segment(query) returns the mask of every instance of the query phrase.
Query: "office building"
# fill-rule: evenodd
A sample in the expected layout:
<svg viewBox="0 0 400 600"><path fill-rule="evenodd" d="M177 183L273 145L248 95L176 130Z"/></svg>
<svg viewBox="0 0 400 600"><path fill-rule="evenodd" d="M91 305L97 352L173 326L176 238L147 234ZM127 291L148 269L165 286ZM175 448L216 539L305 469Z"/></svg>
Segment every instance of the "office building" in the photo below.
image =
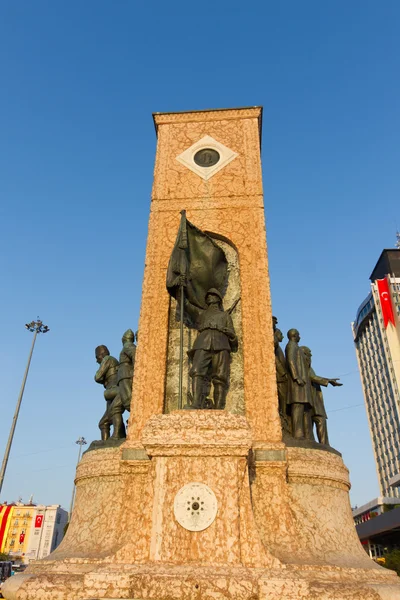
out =
<svg viewBox="0 0 400 600"><path fill-rule="evenodd" d="M360 507L353 508L353 516L358 536L364 549L374 561L384 563L386 554L400 547L400 501L396 498L390 497L379 497Z"/></svg>
<svg viewBox="0 0 400 600"><path fill-rule="evenodd" d="M399 453L400 449L400 336L399 320L400 300L400 249L389 249L383 251L370 277L371 289L368 295L359 307L352 329L366 407L381 496L388 497L400 497L400 491L395 485L400 473Z"/></svg>

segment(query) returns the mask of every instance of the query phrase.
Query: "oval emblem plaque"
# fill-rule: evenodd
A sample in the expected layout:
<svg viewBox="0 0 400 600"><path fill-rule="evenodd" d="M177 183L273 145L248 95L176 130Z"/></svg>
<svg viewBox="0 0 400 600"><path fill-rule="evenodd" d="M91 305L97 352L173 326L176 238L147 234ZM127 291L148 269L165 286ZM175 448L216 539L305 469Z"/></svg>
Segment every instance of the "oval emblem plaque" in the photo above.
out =
<svg viewBox="0 0 400 600"><path fill-rule="evenodd" d="M219 152L214 149L210 148L203 148L195 153L193 159L195 163L199 166L204 167L211 167L215 165L219 162L220 156Z"/></svg>

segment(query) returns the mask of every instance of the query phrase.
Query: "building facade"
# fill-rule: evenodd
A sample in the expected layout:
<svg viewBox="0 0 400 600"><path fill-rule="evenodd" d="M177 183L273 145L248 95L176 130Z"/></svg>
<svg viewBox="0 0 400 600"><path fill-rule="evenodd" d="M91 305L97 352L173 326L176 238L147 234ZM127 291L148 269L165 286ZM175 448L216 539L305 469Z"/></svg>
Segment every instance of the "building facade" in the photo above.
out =
<svg viewBox="0 0 400 600"><path fill-rule="evenodd" d="M31 505L23 505L18 503L17 505L11 507L9 514L9 520L6 534L4 539L3 552L9 555L10 557L23 560L26 554L27 549L32 527L32 522L35 511L35 506Z"/></svg>
<svg viewBox="0 0 400 600"><path fill-rule="evenodd" d="M388 497L379 497L360 507L356 507L352 510L357 533L365 551L368 553L371 558L381 564L385 564L385 555L395 549L400 549L400 502L398 498Z"/></svg>
<svg viewBox="0 0 400 600"><path fill-rule="evenodd" d="M391 249L383 251L370 277L371 283L371 291L359 307L355 320L352 324L353 335L368 419L376 466L381 495L387 497L400 497L400 490L393 485L400 472L400 392L400 330L399 323L400 301L400 249Z"/></svg>
<svg viewBox="0 0 400 600"><path fill-rule="evenodd" d="M352 512L355 526L368 521L395 508L400 507L400 500L394 497L378 497L359 507L352 508Z"/></svg>
<svg viewBox="0 0 400 600"><path fill-rule="evenodd" d="M38 505L36 508L35 519L29 540L26 556L27 561L39 559L49 555L60 543L63 537L65 525L68 521L68 513L58 505L52 505L48 506Z"/></svg>
<svg viewBox="0 0 400 600"><path fill-rule="evenodd" d="M64 528L68 520L68 513L58 505L47 506L30 504L17 503L9 505L0 505L0 551L9 555L12 560L25 563L45 557L57 547L63 538Z"/></svg>

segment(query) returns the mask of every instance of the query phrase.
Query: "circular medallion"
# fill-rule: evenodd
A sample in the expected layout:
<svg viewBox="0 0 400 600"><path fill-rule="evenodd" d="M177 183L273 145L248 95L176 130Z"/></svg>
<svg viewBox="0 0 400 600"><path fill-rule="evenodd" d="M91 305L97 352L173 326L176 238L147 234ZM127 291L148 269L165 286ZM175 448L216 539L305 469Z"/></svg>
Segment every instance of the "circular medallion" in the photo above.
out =
<svg viewBox="0 0 400 600"><path fill-rule="evenodd" d="M195 153L193 159L195 163L199 166L204 167L209 167L213 166L219 162L220 156L219 152L214 149L210 148L203 148Z"/></svg>
<svg viewBox="0 0 400 600"><path fill-rule="evenodd" d="M213 491L206 485L201 483L193 482L182 487L175 496L174 505L174 510L175 518L181 526L190 531L202 531L211 525L215 519L218 509L218 505L216 497Z"/></svg>

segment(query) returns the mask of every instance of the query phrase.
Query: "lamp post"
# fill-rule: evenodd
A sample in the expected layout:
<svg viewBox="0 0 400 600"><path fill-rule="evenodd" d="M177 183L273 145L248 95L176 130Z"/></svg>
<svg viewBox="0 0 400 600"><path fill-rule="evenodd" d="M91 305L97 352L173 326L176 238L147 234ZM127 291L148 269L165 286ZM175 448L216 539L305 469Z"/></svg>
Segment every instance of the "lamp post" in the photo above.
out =
<svg viewBox="0 0 400 600"><path fill-rule="evenodd" d="M77 464L78 465L80 461L82 450L82 446L87 444L85 438L81 436L76 442L79 446L79 448ZM74 502L75 496L75 492L76 486L75 488L75 483L74 481L73 488L69 514L69 520L70 522L71 518Z"/></svg>
<svg viewBox="0 0 400 600"><path fill-rule="evenodd" d="M1 492L3 483L8 461L12 443L18 417L23 395L28 374L32 356L35 344L36 338L39 333L47 333L49 330L48 326L43 324L43 323L38 316L37 320L25 325L25 328L29 331L34 333L33 339L22 383L14 415L2 464L0 474L0 494Z"/></svg>

